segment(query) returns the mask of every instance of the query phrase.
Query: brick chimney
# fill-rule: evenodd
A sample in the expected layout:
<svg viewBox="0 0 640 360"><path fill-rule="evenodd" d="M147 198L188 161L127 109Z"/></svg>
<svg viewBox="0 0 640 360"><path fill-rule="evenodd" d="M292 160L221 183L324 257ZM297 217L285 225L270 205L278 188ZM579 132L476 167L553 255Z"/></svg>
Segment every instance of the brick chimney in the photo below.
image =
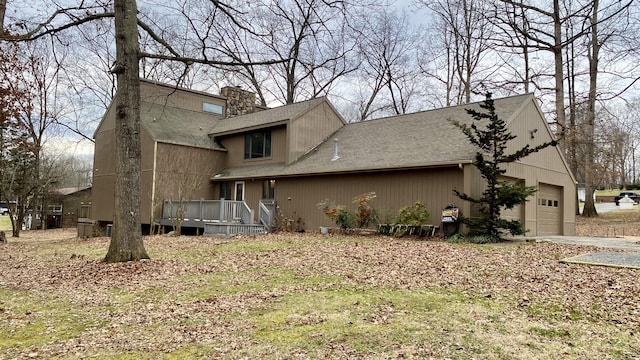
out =
<svg viewBox="0 0 640 360"><path fill-rule="evenodd" d="M243 89L239 86L228 86L222 88L220 91L220 95L226 98L226 117L230 117L240 115L251 113L256 110L256 97L255 93Z"/></svg>

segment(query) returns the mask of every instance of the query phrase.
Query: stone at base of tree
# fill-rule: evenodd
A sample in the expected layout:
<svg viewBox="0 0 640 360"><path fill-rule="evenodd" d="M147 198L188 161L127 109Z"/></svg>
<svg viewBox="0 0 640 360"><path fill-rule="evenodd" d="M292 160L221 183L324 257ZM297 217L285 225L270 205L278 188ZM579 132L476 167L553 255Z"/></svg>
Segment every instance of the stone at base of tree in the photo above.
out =
<svg viewBox="0 0 640 360"><path fill-rule="evenodd" d="M5 232L4 231L0 231L0 244L5 244L7 243L6 236Z"/></svg>

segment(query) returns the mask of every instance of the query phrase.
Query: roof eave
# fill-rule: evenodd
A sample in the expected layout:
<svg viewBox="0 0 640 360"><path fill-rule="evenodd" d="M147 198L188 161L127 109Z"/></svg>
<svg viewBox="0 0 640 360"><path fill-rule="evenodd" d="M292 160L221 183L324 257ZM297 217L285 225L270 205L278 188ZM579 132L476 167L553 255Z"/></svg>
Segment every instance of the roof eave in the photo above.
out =
<svg viewBox="0 0 640 360"><path fill-rule="evenodd" d="M288 124L290 120L288 119L284 119L277 121L250 126L236 129L218 132L213 132L208 134L209 137L216 137L232 135L242 133L248 132L256 130Z"/></svg>
<svg viewBox="0 0 640 360"><path fill-rule="evenodd" d="M228 176L216 176L220 174L216 174L209 179L215 181L222 181L248 179L267 178L284 178L297 177L318 176L344 174L369 173L380 172L385 172L403 170L415 170L448 167L461 167L466 164L471 164L473 160L456 160L454 161L440 162L421 165L399 166L394 166L374 168L361 168L341 170L318 171L303 173L266 173L258 175Z"/></svg>

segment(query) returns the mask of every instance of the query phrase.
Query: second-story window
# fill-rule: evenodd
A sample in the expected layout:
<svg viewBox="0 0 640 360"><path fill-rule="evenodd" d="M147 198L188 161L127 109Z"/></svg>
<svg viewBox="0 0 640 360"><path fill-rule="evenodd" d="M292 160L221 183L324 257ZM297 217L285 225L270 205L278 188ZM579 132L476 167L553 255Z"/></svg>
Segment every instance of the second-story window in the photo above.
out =
<svg viewBox="0 0 640 360"><path fill-rule="evenodd" d="M224 110L223 106L216 104L211 103L203 102L203 111L206 112L216 114L223 114L223 110Z"/></svg>
<svg viewBox="0 0 640 360"><path fill-rule="evenodd" d="M244 159L255 159L260 158L271 157L271 130L263 130L256 132L250 133L245 135L245 150Z"/></svg>

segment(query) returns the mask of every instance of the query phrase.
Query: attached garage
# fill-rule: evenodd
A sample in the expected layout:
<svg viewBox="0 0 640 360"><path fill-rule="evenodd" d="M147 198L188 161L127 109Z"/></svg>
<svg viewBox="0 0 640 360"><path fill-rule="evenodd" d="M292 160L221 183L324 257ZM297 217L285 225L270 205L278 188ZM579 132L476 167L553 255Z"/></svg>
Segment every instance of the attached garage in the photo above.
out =
<svg viewBox="0 0 640 360"><path fill-rule="evenodd" d="M538 199L537 206L537 236L552 235L563 235L562 227L563 221L562 217L564 204L562 203L563 195L562 188L560 187L547 184L539 184L539 190L537 194Z"/></svg>

